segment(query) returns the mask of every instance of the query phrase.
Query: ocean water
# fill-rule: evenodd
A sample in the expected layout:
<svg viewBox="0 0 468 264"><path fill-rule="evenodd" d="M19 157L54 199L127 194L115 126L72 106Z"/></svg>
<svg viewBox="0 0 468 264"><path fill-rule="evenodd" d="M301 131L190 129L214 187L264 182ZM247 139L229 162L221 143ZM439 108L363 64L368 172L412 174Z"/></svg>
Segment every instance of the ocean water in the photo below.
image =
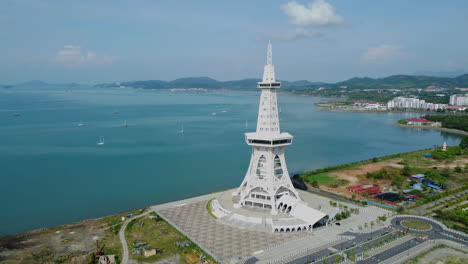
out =
<svg viewBox="0 0 468 264"><path fill-rule="evenodd" d="M89 218L96 218L146 206L185 198L234 187L241 183L249 162L250 148L245 144L243 133L255 130L259 96L259 92L177 92L130 89L107 89L82 86L70 87L49 86L0 89L0 236L74 222ZM279 94L279 102L281 109L281 130L295 135L294 144L287 149L286 156L290 175L322 167L367 159L378 156L427 148L445 141L450 145L458 144L460 137L436 131L406 129L392 125L396 120L419 116L415 113L319 113L313 104L322 99ZM105 137L105 145L97 146L97 139ZM126 119L129 127L120 127ZM185 134L177 133L183 125Z"/></svg>

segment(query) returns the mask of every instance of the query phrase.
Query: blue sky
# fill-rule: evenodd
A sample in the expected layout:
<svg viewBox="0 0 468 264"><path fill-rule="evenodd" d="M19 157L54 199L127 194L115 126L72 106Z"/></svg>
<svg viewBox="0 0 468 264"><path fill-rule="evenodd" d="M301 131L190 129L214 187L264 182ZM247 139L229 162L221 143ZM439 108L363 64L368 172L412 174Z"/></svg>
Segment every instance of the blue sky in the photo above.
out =
<svg viewBox="0 0 468 264"><path fill-rule="evenodd" d="M132 1L2 0L0 4L0 58L0 85L36 79L52 82L68 82L91 83L116 81L158 79L165 80L191 76L207 76L221 80L261 77L268 39L272 41L277 78L285 80L302 80L334 82L357 76L383 77L394 74L411 74L425 72L468 72L468 1L462 0L441 1L419 0L362 0L358 1L340 0L281 1L160 1L138 0Z"/></svg>

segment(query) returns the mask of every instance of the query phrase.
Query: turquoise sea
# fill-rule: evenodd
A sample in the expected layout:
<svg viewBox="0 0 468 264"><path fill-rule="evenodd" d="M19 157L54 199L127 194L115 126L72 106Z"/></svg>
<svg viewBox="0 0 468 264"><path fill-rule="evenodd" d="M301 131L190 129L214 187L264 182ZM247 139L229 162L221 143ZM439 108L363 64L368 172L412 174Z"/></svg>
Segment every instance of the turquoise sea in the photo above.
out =
<svg viewBox="0 0 468 264"><path fill-rule="evenodd" d="M255 130L259 92L177 92L149 90L97 88L85 86L33 85L0 90L0 235L10 234L100 217L146 206L185 198L234 187L241 183L249 162L250 148L245 144L243 133ZM459 144L459 136L433 131L400 128L391 124L400 119L420 116L415 113L318 113L313 103L322 99L279 94L279 102L281 109L281 129L295 136L294 143L287 150L288 167L291 174L328 166L367 159L378 156L427 148L445 141L450 145ZM97 146L97 139L104 137L105 145ZM129 127L120 127L126 119ZM185 134L177 133L183 125Z"/></svg>

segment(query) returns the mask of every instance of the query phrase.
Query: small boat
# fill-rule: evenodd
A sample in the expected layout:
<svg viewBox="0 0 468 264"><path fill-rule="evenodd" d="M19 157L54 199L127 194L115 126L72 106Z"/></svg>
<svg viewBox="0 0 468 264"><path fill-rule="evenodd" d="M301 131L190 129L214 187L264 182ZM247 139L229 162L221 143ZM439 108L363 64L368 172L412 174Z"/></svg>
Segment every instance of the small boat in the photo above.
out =
<svg viewBox="0 0 468 264"><path fill-rule="evenodd" d="M99 138L99 139L97 143L98 146L104 145L105 143L104 138Z"/></svg>
<svg viewBox="0 0 468 264"><path fill-rule="evenodd" d="M81 120L77 125L79 127L85 126L84 125L84 124Z"/></svg>
<svg viewBox="0 0 468 264"><path fill-rule="evenodd" d="M245 127L248 128L248 120L246 120L245 123Z"/></svg>
<svg viewBox="0 0 468 264"><path fill-rule="evenodd" d="M282 109L280 108L279 107L279 112L282 113Z"/></svg>
<svg viewBox="0 0 468 264"><path fill-rule="evenodd" d="M14 116L17 117L22 115L19 113L15 113Z"/></svg>
<svg viewBox="0 0 468 264"><path fill-rule="evenodd" d="M214 111L212 114L213 116L217 114L215 113Z"/></svg>
<svg viewBox="0 0 468 264"><path fill-rule="evenodd" d="M180 129L178 131L179 134L184 134L184 131L183 124Z"/></svg>
<svg viewBox="0 0 468 264"><path fill-rule="evenodd" d="M228 111L226 110L222 110L222 113L226 113Z"/></svg>
<svg viewBox="0 0 468 264"><path fill-rule="evenodd" d="M116 108L113 112L113 114L118 114L119 112Z"/></svg>
<svg viewBox="0 0 468 264"><path fill-rule="evenodd" d="M128 127L128 124L126 120L125 120L123 124L122 123L121 127Z"/></svg>

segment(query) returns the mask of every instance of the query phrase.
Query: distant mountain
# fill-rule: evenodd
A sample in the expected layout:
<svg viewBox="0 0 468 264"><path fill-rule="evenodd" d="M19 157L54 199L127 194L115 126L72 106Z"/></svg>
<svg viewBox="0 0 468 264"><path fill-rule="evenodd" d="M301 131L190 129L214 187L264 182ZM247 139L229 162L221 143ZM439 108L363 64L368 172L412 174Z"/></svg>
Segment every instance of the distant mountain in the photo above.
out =
<svg viewBox="0 0 468 264"><path fill-rule="evenodd" d="M468 73L455 78L441 77L425 76L403 75L395 75L387 77L373 79L375 78L364 77L362 78L356 77L339 83L326 85L330 87L346 86L350 89L396 89L419 88L425 88L429 86L437 86L449 88L458 87L468 87Z"/></svg>
<svg viewBox="0 0 468 264"><path fill-rule="evenodd" d="M287 81L281 80L284 90L291 90L316 89L320 87L324 87L332 89L339 89L345 85L349 90L354 89L396 89L425 88L429 86L436 86L448 88L461 87L468 87L468 74L464 74L454 78L446 77L441 77L414 75L394 75L382 78L356 77L343 81L335 83L311 82L306 80L292 81ZM220 81L207 77L187 77L178 79L171 81L155 80L133 81L126 81L118 83L106 83L94 85L97 87L108 88L124 86L127 87L147 89L195 88L216 89L251 90L256 90L256 84L262 80L253 78L228 81ZM49 84L42 81L35 80L15 85L0 85L0 87L6 88L19 87L51 87L53 86L58 88L66 86L71 87L77 87L81 85L75 83L67 84Z"/></svg>
<svg viewBox="0 0 468 264"><path fill-rule="evenodd" d="M424 76L443 77L455 78L456 77L464 74L466 72L459 70L455 71L419 71L414 73L413 75Z"/></svg>
<svg viewBox="0 0 468 264"><path fill-rule="evenodd" d="M38 80L33 80L31 81L20 83L14 86L44 86L48 85L48 83Z"/></svg>
<svg viewBox="0 0 468 264"><path fill-rule="evenodd" d="M194 88L217 89L232 89L245 90L256 89L257 82L261 82L261 79L246 79L230 81L220 81L207 77L188 77L186 78L181 78L171 81L154 80L138 81L129 81L117 83L105 84L98 84L97 87L116 87L121 86L146 89L159 89L182 88ZM292 82L283 81L283 87L294 89L295 88L302 88L317 85L323 83L315 83L304 80Z"/></svg>

